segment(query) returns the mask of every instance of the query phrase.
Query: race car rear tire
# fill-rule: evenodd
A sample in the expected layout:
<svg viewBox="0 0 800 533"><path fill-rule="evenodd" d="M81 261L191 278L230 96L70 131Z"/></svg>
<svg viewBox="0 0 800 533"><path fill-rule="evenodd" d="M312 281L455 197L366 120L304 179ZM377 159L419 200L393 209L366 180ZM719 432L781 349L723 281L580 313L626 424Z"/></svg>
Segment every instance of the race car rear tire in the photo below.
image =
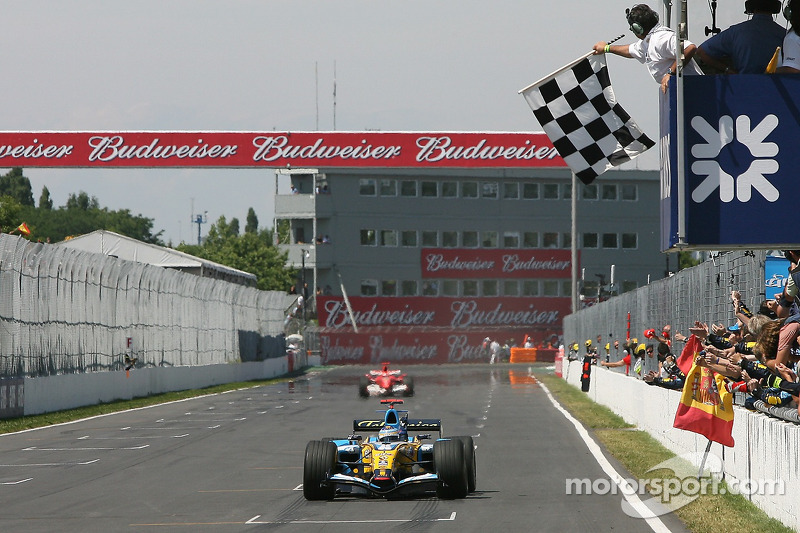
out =
<svg viewBox="0 0 800 533"><path fill-rule="evenodd" d="M468 474L464 454L464 443L460 440L442 440L434 443L434 466L439 479L436 490L437 496L444 499L466 498L468 491Z"/></svg>
<svg viewBox="0 0 800 533"><path fill-rule="evenodd" d="M474 442L472 436L459 436L450 438L462 441L464 448L465 463L467 467L468 483L468 491L471 493L476 490L476 463Z"/></svg>
<svg viewBox="0 0 800 533"><path fill-rule="evenodd" d="M410 397L414 395L414 382L413 377L406 377L404 380L404 384L406 385L406 389L403 396Z"/></svg>
<svg viewBox="0 0 800 533"><path fill-rule="evenodd" d="M362 376L359 381L359 396L363 398L369 397L369 393L368 389L369 381L365 376Z"/></svg>
<svg viewBox="0 0 800 533"><path fill-rule="evenodd" d="M331 484L323 484L327 479L329 474L335 466L337 457L337 447L333 442L317 440L319 441L310 441L307 445L305 453L303 480L303 495L308 500L333 500L335 493L335 486Z"/></svg>

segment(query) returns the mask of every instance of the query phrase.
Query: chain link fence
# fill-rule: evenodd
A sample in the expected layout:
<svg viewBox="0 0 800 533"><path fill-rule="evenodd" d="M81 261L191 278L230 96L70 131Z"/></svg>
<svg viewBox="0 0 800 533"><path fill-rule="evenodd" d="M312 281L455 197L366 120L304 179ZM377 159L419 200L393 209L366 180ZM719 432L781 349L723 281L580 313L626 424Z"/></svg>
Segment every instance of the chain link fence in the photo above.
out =
<svg viewBox="0 0 800 533"><path fill-rule="evenodd" d="M697 321L710 324L719 323L729 326L735 322L730 296L732 290L740 291L743 300L754 313L765 297L765 260L768 251L736 251L719 254L697 266L684 270L672 276L651 283L634 291L628 292L568 316L564 319L564 342L566 346L577 342L583 351L586 339L595 342L599 334L602 338L602 344L598 350L599 357L605 358L604 343L611 342L610 361L622 358L622 353L614 350L613 341L618 339L622 343L628 334L642 342L649 342L642 333L647 329L654 328L659 332L664 325L671 324L673 335L676 331L688 336L690 327ZM645 360L641 374L658 369L658 360L654 357ZM680 345L676 345L673 350L679 355Z"/></svg>
<svg viewBox="0 0 800 533"><path fill-rule="evenodd" d="M262 360L285 355L284 322L287 295L282 292L270 292L99 254L78 251L55 245L30 242L20 237L2 234L0 238L0 378L45 376L72 373L111 371L122 369L135 358L137 367L207 365Z"/></svg>

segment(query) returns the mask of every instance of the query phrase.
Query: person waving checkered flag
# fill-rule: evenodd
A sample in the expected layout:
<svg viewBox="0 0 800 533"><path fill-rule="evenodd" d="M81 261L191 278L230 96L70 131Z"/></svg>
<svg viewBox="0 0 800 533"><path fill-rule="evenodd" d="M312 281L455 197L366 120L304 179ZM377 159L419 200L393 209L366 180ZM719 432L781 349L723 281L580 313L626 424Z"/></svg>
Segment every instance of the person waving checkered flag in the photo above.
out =
<svg viewBox="0 0 800 533"><path fill-rule="evenodd" d="M612 88L604 55L587 55L573 62L554 73L519 91L525 98L545 132L566 163L583 183L590 184L598 176L607 170L628 161L653 146L654 142L643 133L632 119L617 102Z"/></svg>

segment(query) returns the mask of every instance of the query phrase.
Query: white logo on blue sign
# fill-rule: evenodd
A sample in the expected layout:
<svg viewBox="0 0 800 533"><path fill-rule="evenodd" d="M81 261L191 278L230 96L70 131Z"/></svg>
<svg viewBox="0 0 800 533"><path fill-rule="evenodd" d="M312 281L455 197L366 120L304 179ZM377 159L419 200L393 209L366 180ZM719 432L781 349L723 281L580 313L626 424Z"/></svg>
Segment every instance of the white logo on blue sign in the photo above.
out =
<svg viewBox="0 0 800 533"><path fill-rule="evenodd" d="M703 202L719 188L719 197L722 202L731 202L735 199L741 202L748 202L751 198L754 189L769 202L777 201L780 195L778 190L765 176L777 173L780 164L774 159L780 150L776 143L766 141L767 136L775 130L779 122L777 115L767 115L756 127L751 129L750 117L743 115L736 117L734 137L734 122L732 117L726 115L720 117L717 130L701 116L695 116L691 121L691 126L706 141L692 145L691 154L696 160L691 167L693 174L706 177L692 192L692 200L698 203ZM724 147L736 140L747 148L754 159L746 171L735 177L724 171L716 159Z"/></svg>

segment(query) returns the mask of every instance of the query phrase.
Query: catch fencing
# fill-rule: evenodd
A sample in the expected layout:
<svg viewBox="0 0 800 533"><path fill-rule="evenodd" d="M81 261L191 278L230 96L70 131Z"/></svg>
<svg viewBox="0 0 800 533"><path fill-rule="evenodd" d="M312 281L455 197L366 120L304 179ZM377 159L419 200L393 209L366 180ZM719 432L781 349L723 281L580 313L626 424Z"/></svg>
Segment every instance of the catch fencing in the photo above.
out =
<svg viewBox="0 0 800 533"><path fill-rule="evenodd" d="M134 368L194 366L258 361L286 355L283 325L288 298L284 292L270 292L154 266L71 249L57 245L30 242L20 237L2 234L0 238L0 378L7 383L20 378L123 370L135 360Z"/></svg>
<svg viewBox="0 0 800 533"><path fill-rule="evenodd" d="M679 332L688 336L690 328L697 320L708 324L720 323L728 327L736 321L730 296L732 290L739 290L742 300L755 313L765 296L764 268L767 251L755 251L737 251L719 254L694 267L683 270L674 275L651 283L565 317L564 324L564 344L578 343L582 353L586 339L596 343L599 334L603 339L598 351L600 358L605 359L604 344L611 343L610 361L622 358L622 353L613 349L613 340L619 340L622 344L628 334L642 343L652 342L643 337L645 329L655 328L659 333L664 325L670 324L673 334ZM658 360L654 357L645 359L642 374L658 368Z"/></svg>

